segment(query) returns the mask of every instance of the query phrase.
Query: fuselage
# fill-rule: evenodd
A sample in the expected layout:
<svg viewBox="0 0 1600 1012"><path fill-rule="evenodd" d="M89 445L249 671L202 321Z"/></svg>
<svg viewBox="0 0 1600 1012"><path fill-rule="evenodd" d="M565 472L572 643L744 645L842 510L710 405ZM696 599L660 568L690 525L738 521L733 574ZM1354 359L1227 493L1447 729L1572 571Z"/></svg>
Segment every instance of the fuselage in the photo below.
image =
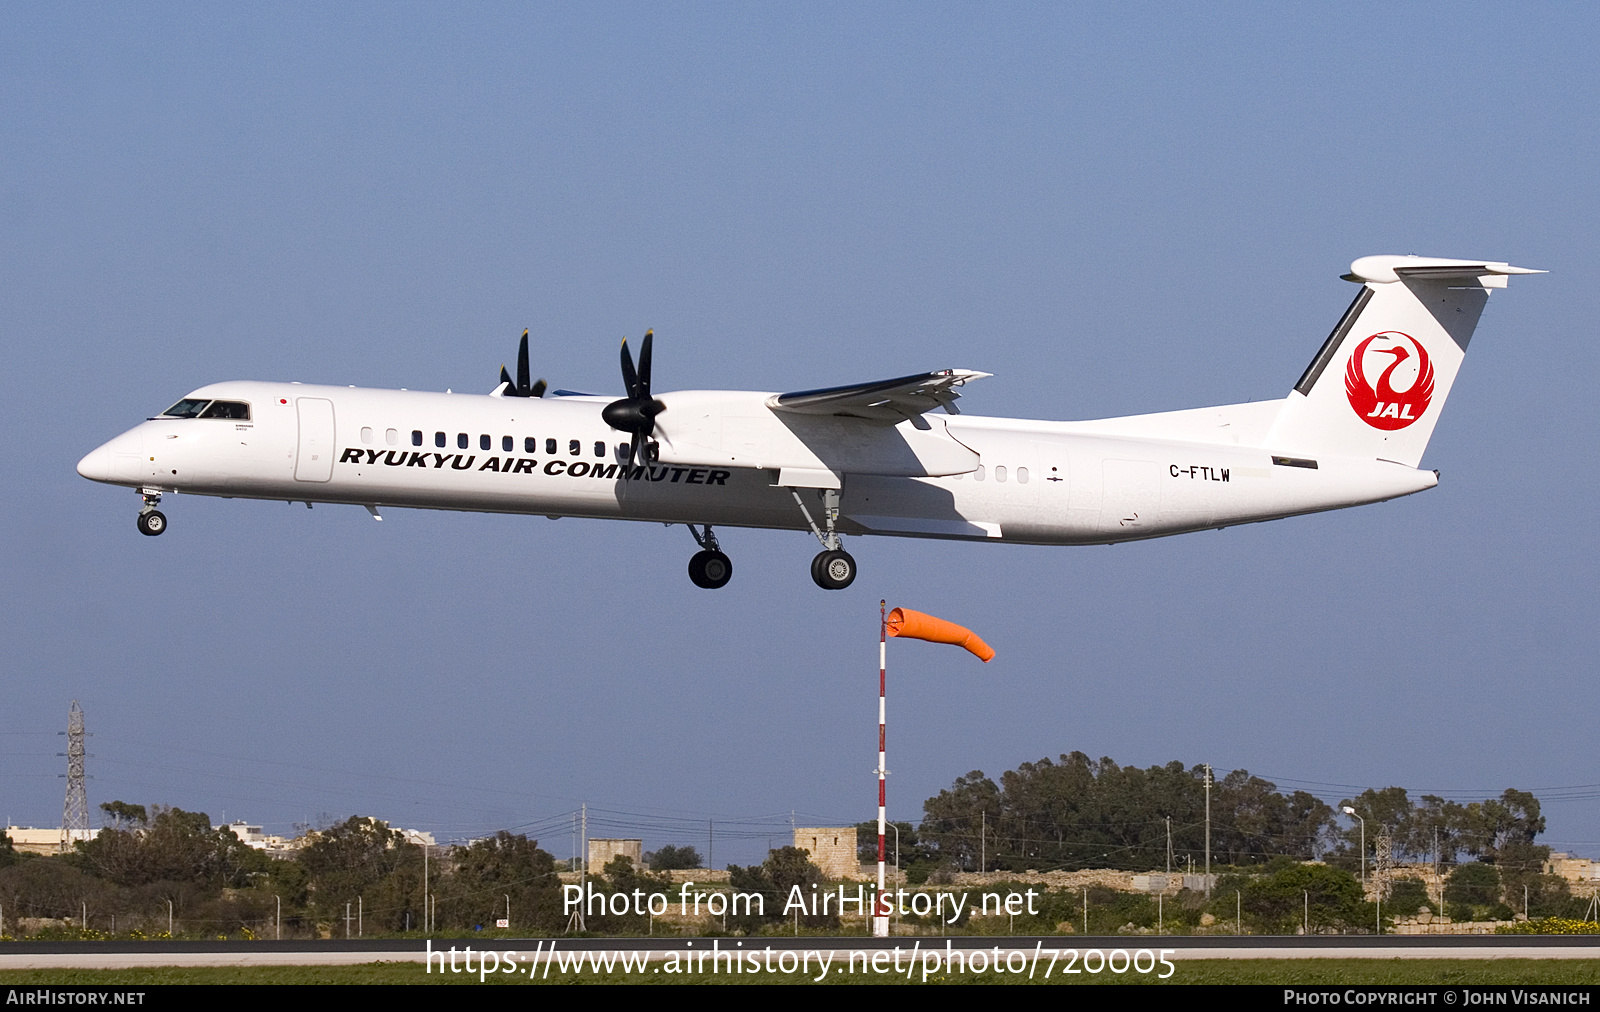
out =
<svg viewBox="0 0 1600 1012"><path fill-rule="evenodd" d="M207 417L153 417L86 455L77 470L93 480L155 492L329 503L803 530L809 525L777 468L671 463L629 465L628 438L603 422L600 411L612 398L583 396L513 397L240 381L208 385L188 395L186 402L232 405ZM1369 503L1421 491L1437 483L1435 473L1377 459L1287 457L1264 441L1283 401L1083 422L1010 419L968 415L934 416L950 438L975 454L976 465L961 473L921 476L846 473L841 476L839 532L1045 544L1097 544L1147 538ZM671 410L659 420L671 433Z"/></svg>

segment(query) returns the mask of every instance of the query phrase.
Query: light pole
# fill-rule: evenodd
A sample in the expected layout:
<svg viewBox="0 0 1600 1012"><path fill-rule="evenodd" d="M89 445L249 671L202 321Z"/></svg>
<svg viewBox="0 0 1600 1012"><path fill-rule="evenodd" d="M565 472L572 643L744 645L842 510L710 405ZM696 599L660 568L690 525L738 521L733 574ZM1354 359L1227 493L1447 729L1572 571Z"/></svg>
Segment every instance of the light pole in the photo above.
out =
<svg viewBox="0 0 1600 1012"><path fill-rule="evenodd" d="M1344 814L1356 818L1361 824L1361 881L1364 892L1366 887L1364 829L1364 820L1356 811L1352 806L1344 806L1342 810Z"/></svg>
<svg viewBox="0 0 1600 1012"><path fill-rule="evenodd" d="M897 886L903 889L904 881L901 874L900 859L900 842L898 826L890 822L889 826L894 830L895 836L895 878ZM896 916L898 913L898 900L895 907Z"/></svg>
<svg viewBox="0 0 1600 1012"><path fill-rule="evenodd" d="M1205 764L1205 869L1205 895L1208 901L1211 894L1210 858L1211 854L1211 832L1210 799L1213 776L1210 764Z"/></svg>

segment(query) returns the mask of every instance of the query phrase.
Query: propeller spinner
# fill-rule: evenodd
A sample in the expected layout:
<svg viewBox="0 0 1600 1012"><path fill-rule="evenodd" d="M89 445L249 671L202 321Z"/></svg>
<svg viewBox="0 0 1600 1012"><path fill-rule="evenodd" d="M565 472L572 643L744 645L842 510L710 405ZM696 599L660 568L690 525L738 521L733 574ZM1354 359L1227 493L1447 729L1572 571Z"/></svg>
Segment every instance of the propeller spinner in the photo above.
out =
<svg viewBox="0 0 1600 1012"><path fill-rule="evenodd" d="M666 405L650 396L651 354L653 331L648 330L641 344L637 370L624 337L621 347L621 365L625 389L628 396L608 404L602 411L602 418L611 428L632 434L629 452L629 466L640 463L643 446L655 430L655 417L666 409Z"/></svg>
<svg viewBox="0 0 1600 1012"><path fill-rule="evenodd" d="M542 378L530 384L531 377L529 355L529 333L526 328L521 338L519 349L516 378L514 381L503 364L500 377L503 388L501 396L542 398L547 388L547 382Z"/></svg>

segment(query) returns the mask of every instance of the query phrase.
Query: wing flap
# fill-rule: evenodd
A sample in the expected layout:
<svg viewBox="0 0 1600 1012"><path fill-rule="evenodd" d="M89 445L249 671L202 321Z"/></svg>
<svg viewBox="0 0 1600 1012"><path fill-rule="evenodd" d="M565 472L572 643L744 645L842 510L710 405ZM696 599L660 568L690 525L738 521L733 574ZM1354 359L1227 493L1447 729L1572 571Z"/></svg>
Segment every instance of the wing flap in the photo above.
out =
<svg viewBox="0 0 1600 1012"><path fill-rule="evenodd" d="M948 413L958 414L953 402L960 396L958 389L968 381L987 377L991 374L970 370L949 369L939 371L853 385L777 394L766 400L771 410L797 414L854 418L881 425L893 425L920 415L937 407L944 407Z"/></svg>

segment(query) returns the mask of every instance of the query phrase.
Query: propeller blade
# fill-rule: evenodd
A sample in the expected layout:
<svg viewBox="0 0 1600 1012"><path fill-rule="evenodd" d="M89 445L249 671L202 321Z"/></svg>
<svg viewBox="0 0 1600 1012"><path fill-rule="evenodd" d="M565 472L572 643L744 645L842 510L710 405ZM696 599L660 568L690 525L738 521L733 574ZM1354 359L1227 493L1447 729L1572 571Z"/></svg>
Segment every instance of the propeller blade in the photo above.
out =
<svg viewBox="0 0 1600 1012"><path fill-rule="evenodd" d="M637 371L625 337L621 345L620 359L627 396L607 404L601 413L603 420L615 430L632 433L629 452L630 467L637 464L647 450L646 442L655 431L655 417L666 409L665 404L649 397L651 357L654 331L647 331L640 348L640 355Z"/></svg>
<svg viewBox="0 0 1600 1012"><path fill-rule="evenodd" d="M525 328L519 346L516 390L519 396L527 397L532 396L530 384L529 339L529 331Z"/></svg>
<svg viewBox="0 0 1600 1012"><path fill-rule="evenodd" d="M500 380L502 384L508 385L506 392L515 395L516 389L505 366L503 364L501 368Z"/></svg>
<svg viewBox="0 0 1600 1012"><path fill-rule="evenodd" d="M648 402L651 398L650 392L653 330L648 328L640 349L638 376L639 389L633 394L635 400Z"/></svg>
<svg viewBox="0 0 1600 1012"><path fill-rule="evenodd" d="M632 358L627 346L627 339L623 338L621 348L621 365L625 389L625 393L629 399L637 400L637 388L639 377L635 370Z"/></svg>
<svg viewBox="0 0 1600 1012"><path fill-rule="evenodd" d="M547 382L542 378L534 383L530 389L528 396L535 398L542 398L547 388Z"/></svg>

